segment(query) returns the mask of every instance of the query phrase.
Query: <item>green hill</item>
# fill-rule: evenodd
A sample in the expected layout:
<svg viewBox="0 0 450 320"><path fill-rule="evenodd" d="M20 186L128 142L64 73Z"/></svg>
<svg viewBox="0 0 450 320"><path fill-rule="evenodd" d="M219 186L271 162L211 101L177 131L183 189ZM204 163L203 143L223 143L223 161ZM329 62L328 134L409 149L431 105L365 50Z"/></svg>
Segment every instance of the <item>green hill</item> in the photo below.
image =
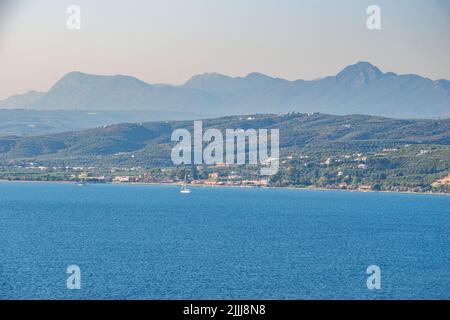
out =
<svg viewBox="0 0 450 320"><path fill-rule="evenodd" d="M203 120L203 129L216 128L221 130L243 128L265 129L276 128L280 130L280 151L281 161L279 174L271 179L274 184L306 186L310 185L335 186L339 184L360 184L367 183L371 185L394 186L398 183L402 186L409 188L419 187L424 188L429 187L433 181L447 174L450 170L450 119L440 120L402 120L360 115L338 116L322 114L293 114L269 115L237 116ZM119 124L81 131L28 137L0 137L0 163L3 167L20 166L32 162L47 166L68 167L80 166L107 169L114 167L150 169L173 166L170 158L171 150L174 145L170 140L171 133L177 128L185 128L193 133L193 121L174 121L172 122L155 122L135 124ZM243 167L235 170L245 171L251 169Z"/></svg>
<svg viewBox="0 0 450 320"><path fill-rule="evenodd" d="M338 116L319 114L288 114L286 115L263 115L227 117L202 121L204 129L215 128L223 130L240 128L245 129L276 128L280 129L280 145L283 153L291 153L292 149L299 149L315 151L370 151L408 144L427 144L450 145L450 119L440 120L401 120L360 115ZM173 145L170 141L170 134L177 128L186 128L192 132L193 128L193 121L173 121L171 122L154 122L135 124L119 124L81 131L28 137L0 137L0 160L5 161L13 161L31 159L43 161L50 160L89 159L97 156L113 162L118 153L132 153L136 156L129 163L145 165L147 160L162 156L161 160L170 161L170 153L162 154L158 148L169 149Z"/></svg>

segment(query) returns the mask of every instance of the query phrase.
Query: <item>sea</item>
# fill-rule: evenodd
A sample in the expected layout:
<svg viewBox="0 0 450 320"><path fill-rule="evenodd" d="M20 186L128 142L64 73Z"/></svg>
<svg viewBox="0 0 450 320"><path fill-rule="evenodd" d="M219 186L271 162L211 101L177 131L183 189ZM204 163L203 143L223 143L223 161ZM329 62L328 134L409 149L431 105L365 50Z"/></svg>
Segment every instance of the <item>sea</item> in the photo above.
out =
<svg viewBox="0 0 450 320"><path fill-rule="evenodd" d="M2 182L0 186L0 299L296 299L450 299L450 197L443 195L376 193L267 188L192 187L192 194L181 194L179 186L90 184L86 186L67 183Z"/></svg>

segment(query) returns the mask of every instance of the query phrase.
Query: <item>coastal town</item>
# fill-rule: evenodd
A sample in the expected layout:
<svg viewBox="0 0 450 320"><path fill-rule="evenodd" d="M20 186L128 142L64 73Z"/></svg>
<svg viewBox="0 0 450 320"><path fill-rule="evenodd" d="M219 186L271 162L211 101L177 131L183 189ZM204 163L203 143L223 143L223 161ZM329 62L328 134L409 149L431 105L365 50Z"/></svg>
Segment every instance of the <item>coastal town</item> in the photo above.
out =
<svg viewBox="0 0 450 320"><path fill-rule="evenodd" d="M322 156L311 154L292 154L280 158L280 171L274 176L260 176L259 171L260 166L242 165L230 165L223 163L218 163L214 165L203 165L173 166L150 168L146 168L139 166L108 167L90 166L50 166L46 163L26 162L0 166L0 180L17 181L59 181L90 184L95 183L110 183L119 184L128 183L151 184L182 184L186 179L188 184L200 186L257 187L285 187L330 189L364 191L381 191L435 193L450 193L450 173L434 172L427 168L430 174L419 177L408 177L408 167L390 169L389 157L397 156L406 150L416 158L433 155L437 150L414 148L412 153L407 145L401 148L386 148L378 152L368 153L361 152Z"/></svg>

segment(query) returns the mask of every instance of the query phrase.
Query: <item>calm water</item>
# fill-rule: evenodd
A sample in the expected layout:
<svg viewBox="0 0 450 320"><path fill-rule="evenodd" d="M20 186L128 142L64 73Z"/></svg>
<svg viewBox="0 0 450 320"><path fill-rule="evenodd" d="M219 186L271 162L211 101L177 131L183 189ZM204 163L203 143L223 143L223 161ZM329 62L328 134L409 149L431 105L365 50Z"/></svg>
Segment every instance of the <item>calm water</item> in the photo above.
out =
<svg viewBox="0 0 450 320"><path fill-rule="evenodd" d="M194 188L191 195L181 195L177 186L90 185L84 188L68 184L0 183L0 298L51 298L76 299L80 298L167 299L333 299L450 298L450 197L443 196L262 189ZM82 290L67 290L66 285L66 267L75 263L81 267ZM382 268L382 290L368 290L366 268L374 263Z"/></svg>

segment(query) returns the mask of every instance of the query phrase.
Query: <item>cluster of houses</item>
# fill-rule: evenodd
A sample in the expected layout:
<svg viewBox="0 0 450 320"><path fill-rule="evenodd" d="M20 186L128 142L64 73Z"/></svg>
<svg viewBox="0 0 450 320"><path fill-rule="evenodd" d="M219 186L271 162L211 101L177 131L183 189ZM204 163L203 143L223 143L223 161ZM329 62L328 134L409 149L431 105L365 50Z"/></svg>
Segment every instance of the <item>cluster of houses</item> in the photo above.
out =
<svg viewBox="0 0 450 320"><path fill-rule="evenodd" d="M270 184L268 179L262 179L248 180L244 179L240 176L235 174L231 174L226 177L220 177L220 173L214 172L209 174L207 179L200 179L192 180L190 184L194 185L217 186L245 186L262 187L266 187ZM140 176L116 176L112 178L112 183L181 183L182 181L178 179L164 178L152 178L149 174L145 174Z"/></svg>

